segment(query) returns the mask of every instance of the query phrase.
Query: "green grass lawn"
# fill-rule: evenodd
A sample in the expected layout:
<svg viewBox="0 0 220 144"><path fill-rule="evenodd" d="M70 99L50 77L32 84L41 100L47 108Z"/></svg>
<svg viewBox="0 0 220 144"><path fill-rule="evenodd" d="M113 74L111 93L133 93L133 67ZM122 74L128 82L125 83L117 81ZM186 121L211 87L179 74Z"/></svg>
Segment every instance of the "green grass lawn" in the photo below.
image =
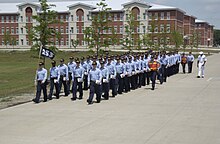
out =
<svg viewBox="0 0 220 144"><path fill-rule="evenodd" d="M30 93L34 92L35 86L34 88L34 83L35 73L38 66L39 59L36 53L31 52L27 51L29 52L0 52L0 97L4 97L6 96L24 93ZM58 52L54 60L56 60L58 65L59 63L60 58L64 58L66 64L67 63L68 63L70 55L71 56L75 58L81 58L82 56L86 57L88 55L94 54L93 52L89 51L87 52ZM46 58L46 68L48 71L51 66L51 60ZM117 52L112 52L109 54L114 54Z"/></svg>

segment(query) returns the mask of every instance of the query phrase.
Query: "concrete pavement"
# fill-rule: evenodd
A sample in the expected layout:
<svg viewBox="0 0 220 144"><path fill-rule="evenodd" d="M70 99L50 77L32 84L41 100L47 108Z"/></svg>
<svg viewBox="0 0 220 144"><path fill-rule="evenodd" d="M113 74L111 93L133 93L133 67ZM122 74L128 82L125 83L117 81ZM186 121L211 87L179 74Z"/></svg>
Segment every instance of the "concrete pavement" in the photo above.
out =
<svg viewBox="0 0 220 144"><path fill-rule="evenodd" d="M220 55L216 54L208 58L204 79L196 79L197 71L194 64L193 74L179 74L168 79L168 82L163 85L157 85L155 91L150 91L150 85L126 94L113 98L108 101L102 101L100 104L86 105L86 99L88 95L86 92L83 100L74 102L70 101L70 97L60 99L38 104L29 103L1 110L0 111L0 144L220 144L220 95Z"/></svg>

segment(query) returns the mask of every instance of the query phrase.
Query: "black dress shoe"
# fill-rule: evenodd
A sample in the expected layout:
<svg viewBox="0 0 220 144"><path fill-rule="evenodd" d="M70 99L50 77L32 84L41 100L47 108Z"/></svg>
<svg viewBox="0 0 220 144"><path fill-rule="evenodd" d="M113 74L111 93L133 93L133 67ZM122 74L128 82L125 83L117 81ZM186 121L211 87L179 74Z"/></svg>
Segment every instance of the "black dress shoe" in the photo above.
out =
<svg viewBox="0 0 220 144"><path fill-rule="evenodd" d="M84 98L80 97L77 99L81 100Z"/></svg>
<svg viewBox="0 0 220 144"><path fill-rule="evenodd" d="M200 78L200 76L197 76L197 78Z"/></svg>
<svg viewBox="0 0 220 144"><path fill-rule="evenodd" d="M87 102L89 105L93 103L88 99L87 98Z"/></svg>
<svg viewBox="0 0 220 144"><path fill-rule="evenodd" d="M150 89L152 90L156 89L154 88L154 87Z"/></svg>
<svg viewBox="0 0 220 144"><path fill-rule="evenodd" d="M75 101L77 99L75 98L71 98L72 101Z"/></svg>

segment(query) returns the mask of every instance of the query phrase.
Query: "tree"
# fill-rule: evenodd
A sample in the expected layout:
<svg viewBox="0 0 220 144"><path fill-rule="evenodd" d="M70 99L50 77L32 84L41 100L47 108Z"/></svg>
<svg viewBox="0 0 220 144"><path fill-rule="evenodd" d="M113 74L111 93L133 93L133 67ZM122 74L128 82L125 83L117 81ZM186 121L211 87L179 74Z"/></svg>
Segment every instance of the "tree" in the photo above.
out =
<svg viewBox="0 0 220 144"><path fill-rule="evenodd" d="M130 51L131 51L131 50L134 46L135 40L134 40L135 38L135 33L134 35L135 30L134 32L135 28L136 28L140 25L138 21L134 19L136 18L135 17L133 13L128 9L126 12L127 14L125 28L125 32L126 34L124 40L122 44L124 47Z"/></svg>
<svg viewBox="0 0 220 144"><path fill-rule="evenodd" d="M214 46L220 46L220 30L216 30L218 29L214 30Z"/></svg>
<svg viewBox="0 0 220 144"><path fill-rule="evenodd" d="M72 45L75 49L76 52L76 47L78 46L79 42L78 40L72 40Z"/></svg>
<svg viewBox="0 0 220 144"><path fill-rule="evenodd" d="M175 32L174 30L171 34L173 43L175 44L175 49L178 49L183 43L183 38L182 34L179 33L181 32L179 32L175 30Z"/></svg>
<svg viewBox="0 0 220 144"><path fill-rule="evenodd" d="M11 37L9 32L5 32L7 33L4 33L3 39L4 43L6 45L6 49L7 47L11 42Z"/></svg>
<svg viewBox="0 0 220 144"><path fill-rule="evenodd" d="M98 55L99 51L99 50L103 44L102 39L105 38L104 31L108 30L109 29L109 25L110 19L109 21L107 17L110 16L109 11L112 8L108 8L108 6L105 2L105 0L101 0L101 2L97 3L98 8L99 6L99 11L95 14L92 15L92 24L90 28L83 32L87 35L90 35L86 39L87 42L91 42L89 43L88 43L90 48L95 46L97 55Z"/></svg>
<svg viewBox="0 0 220 144"><path fill-rule="evenodd" d="M198 47L199 43L199 35L197 31L195 29L194 32L193 32L191 37L190 38L190 44L191 52L194 47Z"/></svg>
<svg viewBox="0 0 220 144"><path fill-rule="evenodd" d="M14 50L14 46L16 45L16 38L14 36L11 40L11 44L12 44Z"/></svg>
<svg viewBox="0 0 220 144"><path fill-rule="evenodd" d="M35 49L39 50L40 48L40 46L48 46L49 49L54 50L56 51L57 49L50 40L50 39L58 36L59 32L51 28L50 29L50 25L57 23L59 23L59 22L56 18L58 13L53 10L50 9L53 7L55 7L55 5L49 4L48 5L47 0L39 0L41 7L41 12L39 15L35 15L34 14L33 19L37 21L38 25L32 27L30 31L30 36L29 36L32 42L33 40L34 44L31 49ZM49 46L49 45L53 45L54 46Z"/></svg>

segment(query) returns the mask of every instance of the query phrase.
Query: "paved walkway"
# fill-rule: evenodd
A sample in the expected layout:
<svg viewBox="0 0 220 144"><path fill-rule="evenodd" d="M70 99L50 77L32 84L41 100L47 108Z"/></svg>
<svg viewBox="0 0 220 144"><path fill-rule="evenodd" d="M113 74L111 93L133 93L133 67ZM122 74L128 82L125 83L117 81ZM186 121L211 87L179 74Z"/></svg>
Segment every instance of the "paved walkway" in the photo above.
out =
<svg viewBox="0 0 220 144"><path fill-rule="evenodd" d="M209 57L206 69L206 77L203 79L195 79L197 70L194 66L194 73L189 75L187 74L180 74L168 79L168 82L163 85L158 85L155 91L150 91L150 86L113 98L108 101L102 101L100 104L86 105L86 94L84 100L74 102L70 101L70 97L52 101L47 103L41 103L37 105L30 103L25 104L1 110L0 111L0 144L219 144L220 142L220 64L220 55L218 54Z"/></svg>

